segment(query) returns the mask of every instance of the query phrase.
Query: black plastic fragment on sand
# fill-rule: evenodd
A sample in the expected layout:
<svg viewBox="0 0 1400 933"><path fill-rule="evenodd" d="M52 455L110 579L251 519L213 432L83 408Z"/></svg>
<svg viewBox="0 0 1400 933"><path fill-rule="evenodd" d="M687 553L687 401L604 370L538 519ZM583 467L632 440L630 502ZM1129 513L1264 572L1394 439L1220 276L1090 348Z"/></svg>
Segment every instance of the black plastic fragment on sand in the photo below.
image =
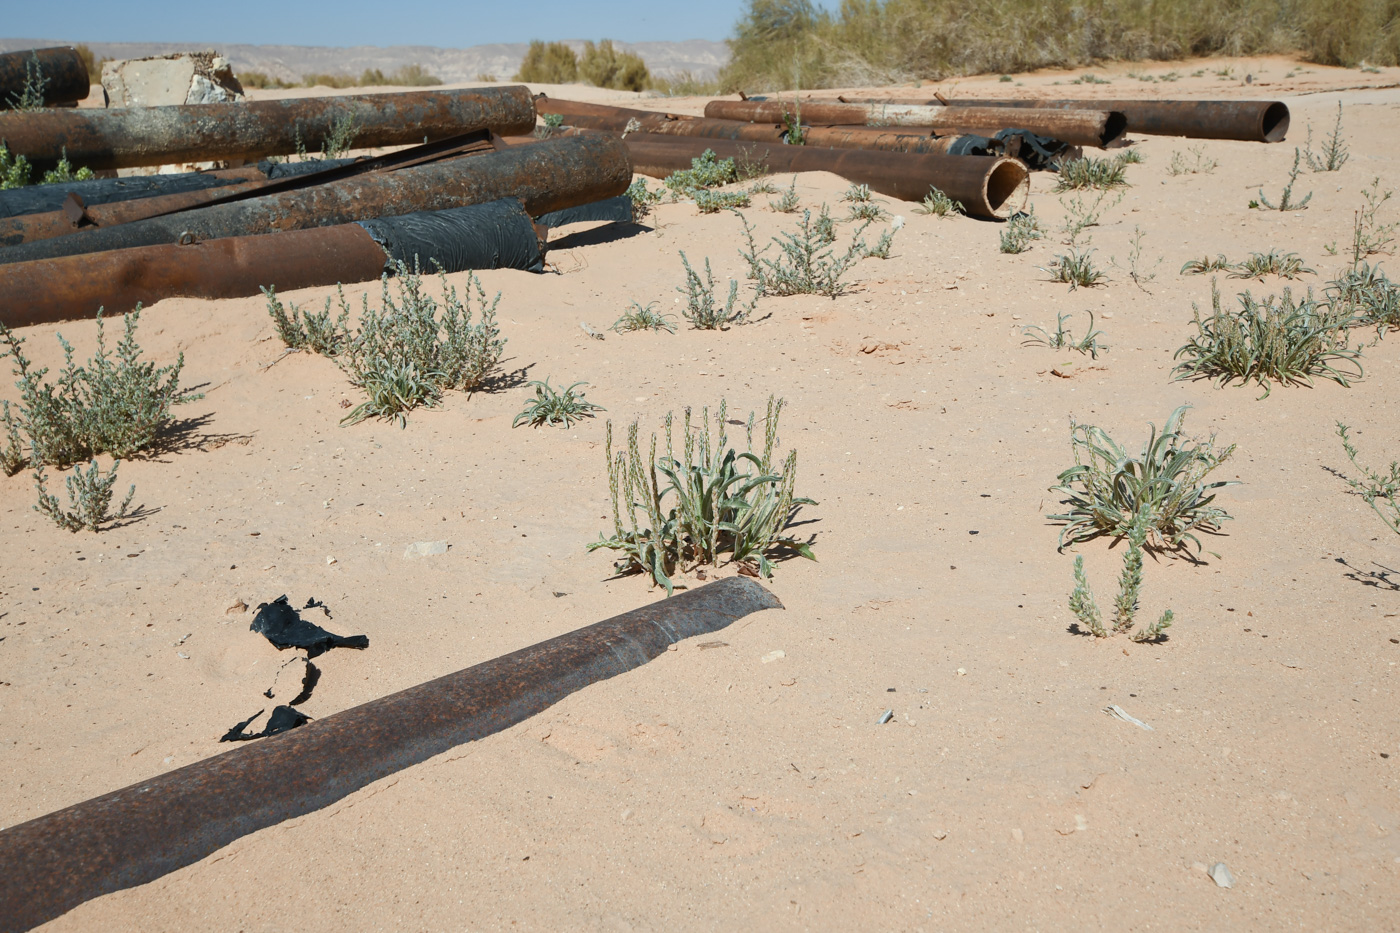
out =
<svg viewBox="0 0 1400 933"><path fill-rule="evenodd" d="M299 648L306 650L308 660L317 656L332 648L364 649L368 647L369 641L366 635L344 636L336 635L313 623L303 619L298 611L290 606L285 594L272 602L259 605L257 614L249 627L252 631L262 635L278 649ZM310 599L304 609L316 608L318 604Z"/></svg>
<svg viewBox="0 0 1400 933"><path fill-rule="evenodd" d="M437 211L423 211L356 222L387 252L385 270L392 272L396 263L428 271L439 268L449 273L469 270L507 268L538 272L543 271L543 257L531 219L517 198L503 198L496 201Z"/></svg>
<svg viewBox="0 0 1400 933"><path fill-rule="evenodd" d="M579 222L634 222L634 209L632 200L626 194L543 214L536 218L537 223L551 227L556 227Z"/></svg>
<svg viewBox="0 0 1400 933"><path fill-rule="evenodd" d="M237 724L220 738L220 743L227 742L246 741L267 737L291 730L310 721L312 718L288 705L280 705L275 708L262 731L255 733L249 733L245 731L251 723L263 714L264 710L260 710L250 718Z"/></svg>

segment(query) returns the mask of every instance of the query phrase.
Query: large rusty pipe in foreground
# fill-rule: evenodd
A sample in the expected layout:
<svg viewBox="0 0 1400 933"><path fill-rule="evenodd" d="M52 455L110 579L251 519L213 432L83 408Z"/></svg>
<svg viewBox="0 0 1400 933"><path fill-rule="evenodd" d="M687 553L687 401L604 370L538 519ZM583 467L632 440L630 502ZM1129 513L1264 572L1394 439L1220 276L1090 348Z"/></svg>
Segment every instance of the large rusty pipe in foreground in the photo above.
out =
<svg viewBox="0 0 1400 933"><path fill-rule="evenodd" d="M544 140L533 146L518 146L485 155L459 157L382 174L361 175L320 185L94 230L83 235L34 241L0 249L0 264L134 247L288 231L421 211L446 209L516 196L532 216L618 195L626 190L633 174L627 151L620 140L598 134Z"/></svg>
<svg viewBox="0 0 1400 933"><path fill-rule="evenodd" d="M720 158L736 158L764 164L771 173L821 171L834 173L854 183L867 185L876 192L902 200L920 202L934 186L962 205L969 215L991 218L999 217L1019 191L1021 204L1028 193L1028 171L1020 161L1006 157L958 156L850 149L827 149L805 146L746 144L728 140L667 137L654 134L630 134L625 140L636 172L663 179L675 171L691 167L691 159L710 149Z"/></svg>
<svg viewBox="0 0 1400 933"><path fill-rule="evenodd" d="M90 81L86 66L76 50L70 47L55 47L0 54L0 110L7 110L20 100L31 77L42 78L42 99L45 106L75 102L86 98L90 90Z"/></svg>
<svg viewBox="0 0 1400 933"><path fill-rule="evenodd" d="M149 882L203 858L242 836L325 807L375 781L469 741L484 738L523 721L582 688L640 667L683 639L720 630L746 615L782 604L752 579L734 577L721 580L237 749L0 831L0 933L22 933L100 895Z"/></svg>
<svg viewBox="0 0 1400 933"><path fill-rule="evenodd" d="M988 135L1007 128L1023 129L1074 145L1104 147L1119 139L1126 130L1127 120L1122 114L1105 108L1039 111L1016 115L1014 123L1009 122L1005 108L949 107L937 105L880 104L779 100L751 100L735 101L713 100L706 105L705 117L776 124L799 119L804 124L827 126L855 125L932 127L935 132L982 132Z"/></svg>
<svg viewBox="0 0 1400 933"><path fill-rule="evenodd" d="M65 149L71 164L96 170L221 159L253 160L296 152L299 145L316 150L339 123L352 119L356 128L353 145L362 148L417 144L486 128L503 135L529 132L536 122L533 101L525 86L462 90L441 90L299 99L228 102L193 105L11 113L0 114L0 140L38 166L56 163Z"/></svg>
<svg viewBox="0 0 1400 933"><path fill-rule="evenodd" d="M1213 101L1120 99L1098 100L951 99L921 103L945 103L948 107L971 108L1007 107L1029 109L1055 109L1064 110L1104 108L1124 113L1129 131L1150 135L1177 136L1204 139L1223 139L1272 143L1284 141L1290 122L1290 109L1282 101ZM911 104L915 101L891 101L895 104Z"/></svg>

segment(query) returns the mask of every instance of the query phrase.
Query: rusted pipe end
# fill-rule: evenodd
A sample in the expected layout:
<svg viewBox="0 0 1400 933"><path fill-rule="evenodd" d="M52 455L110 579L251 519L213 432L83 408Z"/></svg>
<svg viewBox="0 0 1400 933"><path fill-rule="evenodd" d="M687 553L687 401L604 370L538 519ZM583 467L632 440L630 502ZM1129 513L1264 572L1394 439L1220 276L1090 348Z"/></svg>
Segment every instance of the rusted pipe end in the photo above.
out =
<svg viewBox="0 0 1400 933"><path fill-rule="evenodd" d="M1000 159L987 174L984 184L984 196L990 216L999 217L1022 209L1028 199L1030 186L1029 182L1030 174L1026 165L1017 159L1005 157ZM1007 207L1020 191L1019 201Z"/></svg>
<svg viewBox="0 0 1400 933"><path fill-rule="evenodd" d="M1265 109L1261 116L1260 123L1260 131L1263 141L1272 143L1284 141L1290 122L1290 112L1288 106L1281 102L1271 102Z"/></svg>
<svg viewBox="0 0 1400 933"><path fill-rule="evenodd" d="M1117 141L1126 133L1129 127L1126 115L1120 111L1107 111L1103 132L1100 138L1100 148L1104 148Z"/></svg>

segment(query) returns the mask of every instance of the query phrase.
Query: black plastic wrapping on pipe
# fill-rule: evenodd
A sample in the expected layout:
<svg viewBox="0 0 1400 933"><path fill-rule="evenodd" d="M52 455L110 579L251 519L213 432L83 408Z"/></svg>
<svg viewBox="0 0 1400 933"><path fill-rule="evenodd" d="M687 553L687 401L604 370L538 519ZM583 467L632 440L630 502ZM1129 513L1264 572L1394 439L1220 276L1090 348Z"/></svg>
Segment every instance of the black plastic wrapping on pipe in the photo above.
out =
<svg viewBox="0 0 1400 933"><path fill-rule="evenodd" d="M200 172L179 173L45 184L0 191L0 219L60 210L70 193L76 193L86 205L104 204L187 192L244 183L247 179L231 178ZM349 164L354 159L341 159L292 163L259 162L257 168L270 180L297 176Z"/></svg>
<svg viewBox="0 0 1400 933"><path fill-rule="evenodd" d="M518 199L505 198L487 203L437 211L427 211L357 222L387 252L385 271L392 271L399 262L408 268L452 273L468 270L507 268L538 272L543 271L543 257L531 220Z"/></svg>
<svg viewBox="0 0 1400 933"><path fill-rule="evenodd" d="M633 203L627 195L614 197L540 215L535 221L547 227L556 227L571 223L584 222L630 222L634 221Z"/></svg>

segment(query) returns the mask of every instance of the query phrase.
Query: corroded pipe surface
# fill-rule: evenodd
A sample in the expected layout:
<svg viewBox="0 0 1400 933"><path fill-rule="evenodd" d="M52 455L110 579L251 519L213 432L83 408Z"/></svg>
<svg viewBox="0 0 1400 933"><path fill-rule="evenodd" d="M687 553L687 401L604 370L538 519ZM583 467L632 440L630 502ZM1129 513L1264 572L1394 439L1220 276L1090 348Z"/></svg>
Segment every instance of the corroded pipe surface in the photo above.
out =
<svg viewBox="0 0 1400 933"><path fill-rule="evenodd" d="M1287 105L1279 101L1220 101L1115 99L1101 100L949 99L945 106L965 108L1009 107L1027 109L1056 109L1063 110L1104 108L1123 113L1127 119L1129 131L1145 134L1207 139L1224 139L1273 143L1284 141L1290 122L1290 112ZM895 104L911 104L915 101L894 101ZM942 102L929 101L921 103L933 104Z"/></svg>
<svg viewBox="0 0 1400 933"><path fill-rule="evenodd" d="M21 98L31 74L36 74L43 78L42 95L44 106L81 101L88 96L90 88L89 76L85 65L75 49L70 47L56 47L0 54L0 110L8 110Z"/></svg>
<svg viewBox="0 0 1400 933"><path fill-rule="evenodd" d="M834 173L854 183L865 184L878 193L907 201L920 202L934 186L962 204L969 215L997 218L1009 207L1020 207L1028 193L1028 171L1020 161L1004 157L958 156L850 149L827 149L805 146L770 145L723 140L668 137L654 134L633 134L625 139L636 172L663 179L676 170L691 168L691 160L710 148L719 158L736 158L765 164L770 172L826 171Z"/></svg>
<svg viewBox="0 0 1400 933"><path fill-rule="evenodd" d="M693 116L651 111L551 98L541 94L535 98L535 110L542 117L549 115L561 115L567 125L580 125L576 120L583 117L617 121L619 130L625 129L629 120L636 119L644 128L663 123L694 120Z"/></svg>
<svg viewBox="0 0 1400 933"><path fill-rule="evenodd" d="M427 210L439 210L516 196L532 216L618 195L626 190L633 176L627 150L620 140L600 135L581 135L549 140L479 156L462 156L385 173L361 175L300 190L288 191L100 229L83 234L29 242L0 249L0 264L116 249L288 231Z"/></svg>
<svg viewBox="0 0 1400 933"><path fill-rule="evenodd" d="M805 100L751 100L735 101L713 100L706 105L705 116L709 118L739 120L763 123L779 123L800 118L802 123L817 126L908 126L931 127L938 133L974 131L988 135L1007 128L1024 129L1074 145L1103 147L1119 139L1126 130L1128 120L1120 113L1106 109L1062 109L1017 113L1014 124L1010 123L1005 108L976 106L951 108L947 106L885 102L876 104Z"/></svg>
<svg viewBox="0 0 1400 933"><path fill-rule="evenodd" d="M714 632L753 612L782 606L777 599L751 579L735 576L681 594L194 764L0 831L0 933L20 933L103 894L145 883L199 860L244 835L324 807L381 778L470 741L486 737L525 720L580 689L641 666L684 638Z"/></svg>
<svg viewBox="0 0 1400 933"><path fill-rule="evenodd" d="M486 128L504 135L530 132L536 122L533 101L525 86L499 88L421 91L384 94L167 106L0 114L0 140L38 166L55 164L65 149L70 163L95 170L223 159L253 160L296 152L299 145L315 151L341 121L354 120L356 148L417 144Z"/></svg>

